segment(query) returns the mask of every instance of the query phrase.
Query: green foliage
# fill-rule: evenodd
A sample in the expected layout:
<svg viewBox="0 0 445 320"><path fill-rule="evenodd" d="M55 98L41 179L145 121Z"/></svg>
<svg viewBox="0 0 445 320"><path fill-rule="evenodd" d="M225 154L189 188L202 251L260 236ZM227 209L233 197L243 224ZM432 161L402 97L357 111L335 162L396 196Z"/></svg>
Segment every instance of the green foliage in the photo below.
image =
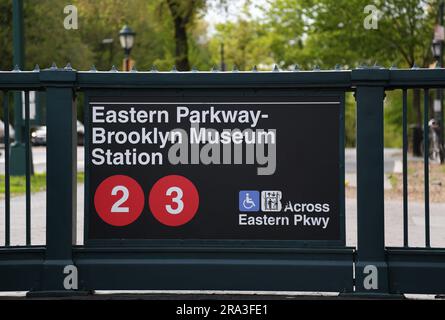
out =
<svg viewBox="0 0 445 320"><path fill-rule="evenodd" d="M384 141L385 147L398 148L402 147L402 138L403 140L402 131L402 96L400 90L395 92L387 92L386 95L384 109Z"/></svg>
<svg viewBox="0 0 445 320"><path fill-rule="evenodd" d="M355 99L352 93L347 93L345 101L345 147L355 147L356 143L356 106Z"/></svg>
<svg viewBox="0 0 445 320"><path fill-rule="evenodd" d="M220 54L221 44L224 43L225 63L228 68L236 67L240 70L250 70L255 65L266 67L273 64L273 60L269 54L269 41L266 36L267 32L259 23L241 19L236 22L229 22L225 24L220 24L216 26L217 34L210 42L210 49L212 56L212 60L218 65L220 61Z"/></svg>
<svg viewBox="0 0 445 320"><path fill-rule="evenodd" d="M0 70L10 70L12 67L12 58L13 57L12 46L12 1L6 0L0 0L0 58Z"/></svg>
<svg viewBox="0 0 445 320"><path fill-rule="evenodd" d="M17 195L22 194L26 192L26 180L25 176L10 176L10 191L12 195ZM38 192L42 191L46 189L46 173L37 173L31 176L31 192ZM5 195L5 176L0 174L0 195ZM81 184L84 180L84 173L80 171L77 175L77 182Z"/></svg>
<svg viewBox="0 0 445 320"><path fill-rule="evenodd" d="M238 13L237 18L216 26L216 34L210 36L203 15L209 7L227 9L232 3L227 0L208 0L190 1L168 0L73 0L79 11L79 30L67 30L63 28L65 3L58 0L40 0L36 1L24 1L26 64L26 69L32 69L36 63L43 68L49 66L54 60L60 67L69 62L78 70L88 69L94 63L99 70L109 70L113 64L120 70L122 66L123 53L117 34L124 24L128 24L137 32L135 45L131 55L136 62L137 70L149 70L155 64L158 70L166 71L179 61L202 70L207 70L221 63L221 44L224 43L225 63L228 70L235 66L240 70L251 70L255 64L261 70L270 70L275 63L284 69L291 69L297 64L304 69L310 69L314 67L331 68L338 64L351 69L362 64L407 67L415 63L419 66L428 67L432 60L430 46L439 0L268 0L261 17L253 17L250 10L256 1L246 0L242 12ZM401 147L401 93L389 92L385 102L385 145L391 147ZM0 0L0 70L12 69L12 0ZM349 147L355 145L355 101L351 94L346 95L346 143ZM363 9L370 4L375 5L382 13L377 30L367 30L364 26L364 20L369 14ZM420 123L420 99L414 99L410 92L408 118L410 123ZM178 36L178 27L185 25L186 35ZM112 44L104 44L103 39L113 39ZM188 63L181 58L186 51ZM178 45L183 47L178 52Z"/></svg>
<svg viewBox="0 0 445 320"><path fill-rule="evenodd" d="M278 45L270 46L275 58L283 66L288 66L293 64L297 61L304 66L310 67L316 64L322 67L331 67L337 64L353 67L363 63L372 65L376 62L385 65L398 64L411 67L415 61L417 65L426 66L431 62L430 46L433 27L437 16L437 0L387 0L383 1L355 0L277 0L270 1L271 9L266 13L268 18L267 25L273 32ZM378 28L369 30L364 27L364 19L370 14L363 11L368 4L373 4L382 12L382 16L378 23ZM294 46L285 43L292 39L298 40L291 42Z"/></svg>

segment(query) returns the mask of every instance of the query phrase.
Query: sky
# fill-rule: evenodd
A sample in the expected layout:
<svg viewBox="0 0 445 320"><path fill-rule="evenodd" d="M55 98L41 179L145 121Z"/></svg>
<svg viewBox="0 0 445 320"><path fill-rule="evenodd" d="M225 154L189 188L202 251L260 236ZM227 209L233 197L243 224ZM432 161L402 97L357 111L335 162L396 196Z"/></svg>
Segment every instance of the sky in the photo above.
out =
<svg viewBox="0 0 445 320"><path fill-rule="evenodd" d="M267 0L227 0L227 11L215 4L219 1L215 1L210 4L204 19L208 24L208 35L210 36L214 35L215 31L215 26L220 23L224 23L228 21L236 21L240 15L247 19L247 16L241 13L246 2L249 2L249 10L251 17L256 19L262 17L264 12L259 8L267 8Z"/></svg>

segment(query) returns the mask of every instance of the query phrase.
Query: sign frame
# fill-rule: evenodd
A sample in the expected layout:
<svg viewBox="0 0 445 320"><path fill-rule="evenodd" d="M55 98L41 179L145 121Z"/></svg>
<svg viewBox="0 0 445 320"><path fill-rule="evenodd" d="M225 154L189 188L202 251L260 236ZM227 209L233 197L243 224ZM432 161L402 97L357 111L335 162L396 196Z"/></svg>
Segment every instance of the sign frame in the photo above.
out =
<svg viewBox="0 0 445 320"><path fill-rule="evenodd" d="M345 91L341 89L297 89L284 88L280 89L270 88L257 88L253 89L245 88L209 89L191 88L139 89L135 88L115 90L107 89L89 89L84 91L85 97L84 101L85 151L84 213L84 245L88 247L127 247L194 248L200 247L207 248L215 247L240 248L247 248L264 247L278 248L345 247L346 243L345 198L345 157L344 153L345 131ZM339 158L338 162L339 168L339 208L340 240L245 240L235 239L231 240L223 239L219 240L209 239L89 239L89 216L95 212L90 212L90 203L94 196L90 187L90 153L91 149L90 142L90 103L93 98L115 97L120 99L134 97L145 97L153 102L157 101L162 105L162 98L177 98L177 102L181 102L181 98L208 99L218 102L218 97L245 98L251 97L262 98L272 101L279 101L284 98L302 98L313 97L326 99L331 98L339 103Z"/></svg>

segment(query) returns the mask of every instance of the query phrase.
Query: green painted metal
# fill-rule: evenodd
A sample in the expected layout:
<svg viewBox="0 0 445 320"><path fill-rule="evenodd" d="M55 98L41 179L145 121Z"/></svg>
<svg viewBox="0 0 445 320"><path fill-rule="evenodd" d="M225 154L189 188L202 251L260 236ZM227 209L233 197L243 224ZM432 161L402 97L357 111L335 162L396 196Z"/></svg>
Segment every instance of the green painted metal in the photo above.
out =
<svg viewBox="0 0 445 320"><path fill-rule="evenodd" d="M10 161L11 165L10 169L11 175L26 175L26 162L23 156L26 152L26 147L24 141L25 130L23 121L22 106L22 97L21 92L14 92L14 119L15 141L11 146L10 157L11 157ZM24 34L23 11L23 0L13 0L13 53L14 65L20 69L24 69Z"/></svg>
<svg viewBox="0 0 445 320"><path fill-rule="evenodd" d="M408 219L409 221L408 212L408 156L407 158L408 152L408 111L407 94L407 90L403 88L402 99L402 118L403 116L402 122L403 156L402 154L403 162L403 230L404 246L408 248L409 242L409 228Z"/></svg>
<svg viewBox="0 0 445 320"><path fill-rule="evenodd" d="M51 71L41 71L41 82L46 85L47 101L47 196L46 228L47 232L45 261L42 266L42 280L38 290L47 291L64 290L63 283L65 266L72 265L72 246L76 241L76 229L77 199L76 195L77 187L77 165L76 122L77 118L75 100L73 88L74 71L60 73Z"/></svg>
<svg viewBox="0 0 445 320"><path fill-rule="evenodd" d="M384 175L383 164L383 108L384 88L378 85L371 87L368 83L364 86L358 85L356 93L357 107L357 202L358 209L357 214L358 227L357 232L358 237L357 248L356 277L356 287L358 292L381 293L386 293L388 289L387 267L385 259L384 224L384 198L383 179ZM376 287L366 287L367 276L371 276L367 270L371 266L378 270Z"/></svg>
<svg viewBox="0 0 445 320"><path fill-rule="evenodd" d="M440 281L445 273L445 248L385 248L384 234L383 161L383 102L385 90L445 87L445 69L422 69L404 70L375 68L339 71L247 72L224 73L216 72L178 72L172 73L150 72L78 72L71 69L54 67L43 71L27 72L0 72L0 89L15 90L36 90L46 92L48 133L47 168L47 244L43 247L0 247L0 290L25 290L55 292L63 292L63 268L70 263L79 267L79 290L108 289L207 289L325 291L352 292L355 284L357 294L439 293L445 293L445 284ZM232 90L242 90L248 94L266 94L270 90L283 93L287 91L319 93L352 91L356 93L357 108L358 206L358 249L340 245L334 249L309 244L304 248L298 248L292 244L283 247L271 246L266 243L221 243L217 245L208 243L153 243L149 246L145 243L136 243L123 248L118 242L106 245L74 246L76 210L76 111L73 103L76 91L105 90L120 93L119 89L152 89L160 95L168 95L172 92L198 94L204 89L208 96ZM378 273L378 286L374 289L366 289L364 269L369 265L377 266Z"/></svg>
<svg viewBox="0 0 445 320"><path fill-rule="evenodd" d="M5 218L4 222L5 226L5 246L9 246L10 242L10 235L11 231L10 224L11 219L10 218L10 176L9 174L10 170L10 166L9 162L10 158L10 134L9 129L10 123L10 119L9 112L10 114L9 105L9 92L4 90L3 95L3 110L4 132L5 170Z"/></svg>
<svg viewBox="0 0 445 320"><path fill-rule="evenodd" d="M429 119L429 90L425 88L424 93L423 120L423 126L424 164L424 193L425 215L425 243L427 247L431 247L430 240L430 214L429 191Z"/></svg>

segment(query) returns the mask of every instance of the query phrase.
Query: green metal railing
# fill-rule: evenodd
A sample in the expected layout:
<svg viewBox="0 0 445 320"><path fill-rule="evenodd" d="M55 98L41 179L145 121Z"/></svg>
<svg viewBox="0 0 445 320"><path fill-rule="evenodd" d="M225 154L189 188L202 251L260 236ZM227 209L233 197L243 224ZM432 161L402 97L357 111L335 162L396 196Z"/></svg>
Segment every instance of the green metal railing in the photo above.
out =
<svg viewBox="0 0 445 320"><path fill-rule="evenodd" d="M424 132L428 132L429 102L428 93L430 89L445 87L445 69L415 69L405 70L374 68L347 70L272 72L107 72L90 71L78 72L69 67L58 69L55 65L47 70L0 72L0 88L4 93L3 105L6 137L9 135L9 107L7 98L11 91L25 91L25 114L26 132L29 133L29 90L45 91L47 98L47 183L46 242L44 246L34 246L31 242L31 208L29 134L26 135L26 246L10 246L11 222L10 209L9 139L5 138L5 246L0 247L0 290L63 291L64 267L73 264L79 269L79 290L109 289L188 289L330 291L348 293L385 294L408 293L445 293L445 248L431 248L430 232L429 169L428 153L424 151L425 235L425 248L409 248L408 207L408 90L419 89L424 90ZM355 92L357 104L357 247L352 248L347 246L323 248L307 246L290 248L224 246L214 247L179 246L171 247L122 247L115 245L108 247L89 247L75 245L76 229L76 108L74 103L76 93L91 90L134 90L180 92L205 90L211 93L220 90L263 90L267 92L304 90L316 94L321 91ZM403 246L395 248L385 246L384 205L384 158L383 151L384 97L387 90L402 90L403 136ZM368 265L378 269L378 286L371 288L365 286ZM424 150L428 150L429 136L424 134Z"/></svg>

